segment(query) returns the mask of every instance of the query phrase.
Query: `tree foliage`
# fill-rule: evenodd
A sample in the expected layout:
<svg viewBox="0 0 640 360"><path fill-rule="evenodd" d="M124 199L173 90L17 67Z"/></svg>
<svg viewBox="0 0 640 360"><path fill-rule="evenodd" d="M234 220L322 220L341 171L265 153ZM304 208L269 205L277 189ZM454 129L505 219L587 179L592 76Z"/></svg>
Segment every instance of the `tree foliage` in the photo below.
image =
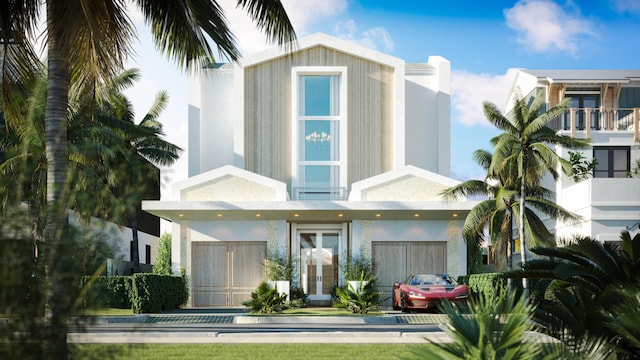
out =
<svg viewBox="0 0 640 360"><path fill-rule="evenodd" d="M171 234L167 233L163 233L160 239L156 261L153 268L153 273L160 275L172 275L171 260Z"/></svg>

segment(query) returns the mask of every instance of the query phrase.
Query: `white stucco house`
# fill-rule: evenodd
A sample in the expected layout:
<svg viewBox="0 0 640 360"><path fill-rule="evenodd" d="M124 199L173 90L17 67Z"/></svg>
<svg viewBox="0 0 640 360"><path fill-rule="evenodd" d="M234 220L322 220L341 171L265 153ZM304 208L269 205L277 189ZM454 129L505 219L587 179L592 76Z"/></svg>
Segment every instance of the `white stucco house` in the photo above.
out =
<svg viewBox="0 0 640 360"><path fill-rule="evenodd" d="M621 231L626 230L635 233L640 225L640 177L629 177L634 170L640 170L640 70L531 70L521 69L517 73L507 106L507 112L511 109L514 95L532 96L539 92L544 92L548 106L552 106L565 98L570 98L569 108L562 117L549 125L559 133L573 137L590 139L591 148L581 151L587 160L597 159L597 167L589 179L577 182L565 176L554 183L552 179L545 186L556 191L556 203L581 216L582 220L576 224L551 224L557 238L568 238L574 235L588 236L603 241L618 241ZM568 148L557 147L556 152L565 158L569 158Z"/></svg>
<svg viewBox="0 0 640 360"><path fill-rule="evenodd" d="M190 280L190 307L238 307L265 277L264 261L268 253L275 250L295 261L297 270L292 285L303 288L311 300L320 304L329 300L332 288L345 282L341 266L350 256L364 253L372 257L381 289L390 292L393 283L413 273L449 273L454 276L466 274L466 246L461 235L463 221L475 202L445 203L438 193L459 182L450 179L450 62L435 55L423 63L411 63L325 34L317 34L298 40L295 50L287 54L277 47L242 58L238 63L211 66L191 75L189 93L189 178L173 186L173 199L166 201L143 201L143 210L172 221L172 258L174 269L184 268Z"/></svg>

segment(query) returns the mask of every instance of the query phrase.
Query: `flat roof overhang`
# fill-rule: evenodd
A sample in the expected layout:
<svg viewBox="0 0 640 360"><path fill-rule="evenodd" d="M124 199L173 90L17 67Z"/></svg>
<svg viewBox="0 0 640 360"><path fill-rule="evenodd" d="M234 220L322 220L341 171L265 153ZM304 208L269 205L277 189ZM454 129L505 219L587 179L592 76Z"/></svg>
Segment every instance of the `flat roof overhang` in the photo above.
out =
<svg viewBox="0 0 640 360"><path fill-rule="evenodd" d="M248 201L242 202L200 201L142 201L142 209L152 214L171 221L236 220L276 220L318 222L361 220L464 220L469 212L479 202L475 201L443 202L437 201L282 201L260 202Z"/></svg>

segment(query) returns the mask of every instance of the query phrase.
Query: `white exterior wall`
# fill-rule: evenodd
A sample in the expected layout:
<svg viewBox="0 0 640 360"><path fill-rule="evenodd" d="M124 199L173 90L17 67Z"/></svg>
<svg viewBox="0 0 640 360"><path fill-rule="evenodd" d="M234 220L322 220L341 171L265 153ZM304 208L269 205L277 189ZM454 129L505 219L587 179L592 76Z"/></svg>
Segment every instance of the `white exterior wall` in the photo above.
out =
<svg viewBox="0 0 640 360"><path fill-rule="evenodd" d="M233 90L234 80L234 72L232 67L220 69L202 69L199 73L193 74L190 83L189 106L189 177L226 165L233 165L237 163L241 154L235 154L235 125L241 103L234 95Z"/></svg>
<svg viewBox="0 0 640 360"><path fill-rule="evenodd" d="M405 147L405 164L416 166L448 177L450 173L450 62L442 57L429 57L429 64L432 68L406 70L404 86L405 90L405 139L403 143Z"/></svg>

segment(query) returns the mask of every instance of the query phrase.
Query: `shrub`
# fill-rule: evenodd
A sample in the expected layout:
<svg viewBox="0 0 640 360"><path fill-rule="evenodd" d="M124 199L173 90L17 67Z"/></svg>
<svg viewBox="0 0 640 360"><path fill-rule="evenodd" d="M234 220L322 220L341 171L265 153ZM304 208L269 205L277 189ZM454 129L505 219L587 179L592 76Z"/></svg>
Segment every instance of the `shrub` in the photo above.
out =
<svg viewBox="0 0 640 360"><path fill-rule="evenodd" d="M365 278L363 272L359 281L359 285L357 289L353 287L350 282L346 288L340 287L336 288L337 302L335 307L345 307L355 314L366 314L370 311L374 311L379 308L381 293L377 289L375 277Z"/></svg>
<svg viewBox="0 0 640 360"><path fill-rule="evenodd" d="M155 313L177 309L186 303L187 299L186 294L184 277L143 273L137 273L132 276L132 285L131 298L132 308L134 313Z"/></svg>
<svg viewBox="0 0 640 360"><path fill-rule="evenodd" d="M480 274L472 274L468 276L468 284L471 295L477 297L481 295L490 300L506 291L506 279L499 273L482 273Z"/></svg>
<svg viewBox="0 0 640 360"><path fill-rule="evenodd" d="M284 280L291 281L293 277L294 270L294 262L287 258L283 253L276 249L272 249L268 251L266 263L266 275L268 280Z"/></svg>
<svg viewBox="0 0 640 360"><path fill-rule="evenodd" d="M308 305L308 296L302 288L296 287L290 287L290 300L287 304L287 307L292 308L300 308L304 307Z"/></svg>
<svg viewBox="0 0 640 360"><path fill-rule="evenodd" d="M83 304L86 307L109 307L125 309L131 308L130 292L131 290L131 276L83 276L80 283L81 293L84 297Z"/></svg>
<svg viewBox="0 0 640 360"><path fill-rule="evenodd" d="M160 275L172 275L171 266L171 235L167 233L163 233L160 239L157 258L155 263L153 267L153 273Z"/></svg>
<svg viewBox="0 0 640 360"><path fill-rule="evenodd" d="M359 253L351 256L349 258L346 262L341 265L345 280L358 281L361 277L364 272L364 278L370 278L374 276L373 269L373 263L371 258L365 250L361 249Z"/></svg>
<svg viewBox="0 0 640 360"><path fill-rule="evenodd" d="M283 311L285 307L286 295L278 293L277 289L271 287L265 282L261 282L256 290L251 295L251 300L243 302L243 305L249 307L252 313L266 313L268 314L276 312L278 313Z"/></svg>

